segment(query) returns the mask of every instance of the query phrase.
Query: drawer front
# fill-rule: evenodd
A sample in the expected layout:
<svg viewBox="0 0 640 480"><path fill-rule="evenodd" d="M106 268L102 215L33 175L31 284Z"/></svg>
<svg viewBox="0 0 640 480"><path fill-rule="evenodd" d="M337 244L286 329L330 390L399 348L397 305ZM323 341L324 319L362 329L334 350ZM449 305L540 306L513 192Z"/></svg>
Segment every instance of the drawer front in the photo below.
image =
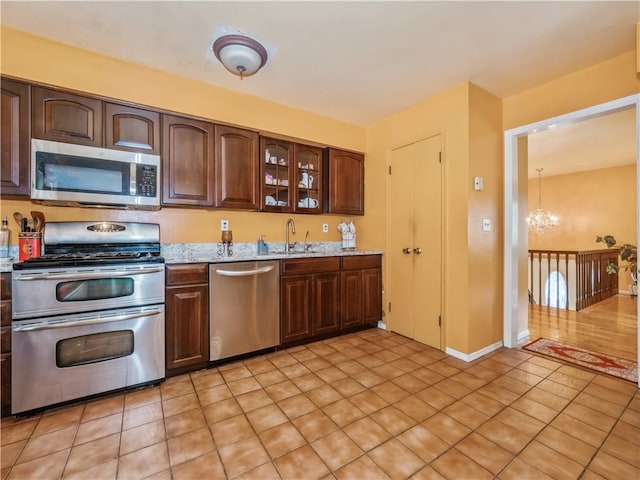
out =
<svg viewBox="0 0 640 480"><path fill-rule="evenodd" d="M282 275L326 272L337 271L340 269L340 257L322 257L320 258L308 258L298 259L282 260L281 267L281 271Z"/></svg>
<svg viewBox="0 0 640 480"><path fill-rule="evenodd" d="M167 286L176 286L208 283L208 264L181 264L179 265L167 265L165 279Z"/></svg>
<svg viewBox="0 0 640 480"><path fill-rule="evenodd" d="M11 327L2 327L0 330L0 353L7 353L11 352L11 336L12 334Z"/></svg>
<svg viewBox="0 0 640 480"><path fill-rule="evenodd" d="M12 318L12 304L11 300L2 300L0 303L0 326L4 327L11 326Z"/></svg>
<svg viewBox="0 0 640 480"><path fill-rule="evenodd" d="M371 268L381 268L382 263L381 259L382 259L381 255L363 255L359 256L358 255L354 256L347 256L341 258L342 262L342 270L351 270Z"/></svg>
<svg viewBox="0 0 640 480"><path fill-rule="evenodd" d="M11 273L6 272L2 272L0 275L0 298L3 300L7 300L11 299Z"/></svg>

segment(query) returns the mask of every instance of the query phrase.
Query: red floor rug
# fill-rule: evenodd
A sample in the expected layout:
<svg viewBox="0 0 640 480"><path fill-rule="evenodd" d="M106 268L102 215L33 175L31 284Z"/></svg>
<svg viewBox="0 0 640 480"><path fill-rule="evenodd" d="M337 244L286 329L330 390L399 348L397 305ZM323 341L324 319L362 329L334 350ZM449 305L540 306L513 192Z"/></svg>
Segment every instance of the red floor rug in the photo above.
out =
<svg viewBox="0 0 640 480"><path fill-rule="evenodd" d="M637 363L596 352L593 352L564 344L544 338L539 338L522 347L525 350L547 356L568 363L573 364L622 379L637 384L638 380L638 368Z"/></svg>

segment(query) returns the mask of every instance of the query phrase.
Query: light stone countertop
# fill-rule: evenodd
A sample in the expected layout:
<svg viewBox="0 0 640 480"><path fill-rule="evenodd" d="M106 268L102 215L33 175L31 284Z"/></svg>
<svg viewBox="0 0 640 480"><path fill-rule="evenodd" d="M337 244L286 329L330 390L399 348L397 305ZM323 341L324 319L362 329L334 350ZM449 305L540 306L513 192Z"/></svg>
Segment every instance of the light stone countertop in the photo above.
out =
<svg viewBox="0 0 640 480"><path fill-rule="evenodd" d="M269 254L257 254L256 242L233 244L233 256L218 256L218 243L189 243L161 244L161 255L165 260L166 264L197 263L220 263L244 261L274 260L292 258L307 258L337 256L372 255L383 254L382 250L342 250L340 242L312 242L311 252L303 253L303 244L298 243L290 254L284 254L284 242L269 244ZM13 263L18 263L18 254L17 247L15 247L15 254L11 263L0 265L0 272L11 272Z"/></svg>
<svg viewBox="0 0 640 480"><path fill-rule="evenodd" d="M342 250L340 242L311 242L311 252L303 253L303 245L299 242L291 253L284 253L284 243L269 243L269 254L257 254L257 247L255 242L233 244L233 256L218 255L218 243L165 244L161 245L161 254L167 264L194 263L220 263L244 261L250 261L273 260L293 258L304 258L384 254L379 250Z"/></svg>

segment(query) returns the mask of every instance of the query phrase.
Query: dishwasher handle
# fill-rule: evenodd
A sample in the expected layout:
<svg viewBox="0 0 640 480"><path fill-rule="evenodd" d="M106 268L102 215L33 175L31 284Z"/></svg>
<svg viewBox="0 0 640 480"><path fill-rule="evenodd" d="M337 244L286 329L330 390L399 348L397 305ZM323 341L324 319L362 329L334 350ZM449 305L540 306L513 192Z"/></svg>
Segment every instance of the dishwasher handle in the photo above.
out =
<svg viewBox="0 0 640 480"><path fill-rule="evenodd" d="M261 267L256 269L248 270L237 270L239 271L216 269L215 273L221 276L235 277L252 276L267 273L273 270L274 266L270 265L270 266Z"/></svg>

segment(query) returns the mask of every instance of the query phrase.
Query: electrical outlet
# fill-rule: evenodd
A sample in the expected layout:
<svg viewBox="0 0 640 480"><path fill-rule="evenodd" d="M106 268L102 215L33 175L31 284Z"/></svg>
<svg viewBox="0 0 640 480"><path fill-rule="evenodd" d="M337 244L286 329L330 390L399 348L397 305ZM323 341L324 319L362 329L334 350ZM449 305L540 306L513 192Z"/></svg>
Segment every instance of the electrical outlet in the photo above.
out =
<svg viewBox="0 0 640 480"><path fill-rule="evenodd" d="M221 231L228 231L229 229L229 221L227 220L221 220Z"/></svg>
<svg viewBox="0 0 640 480"><path fill-rule="evenodd" d="M328 223L324 223L323 225L322 223L322 229L323 233L328 233L329 228L328 227Z"/></svg>

